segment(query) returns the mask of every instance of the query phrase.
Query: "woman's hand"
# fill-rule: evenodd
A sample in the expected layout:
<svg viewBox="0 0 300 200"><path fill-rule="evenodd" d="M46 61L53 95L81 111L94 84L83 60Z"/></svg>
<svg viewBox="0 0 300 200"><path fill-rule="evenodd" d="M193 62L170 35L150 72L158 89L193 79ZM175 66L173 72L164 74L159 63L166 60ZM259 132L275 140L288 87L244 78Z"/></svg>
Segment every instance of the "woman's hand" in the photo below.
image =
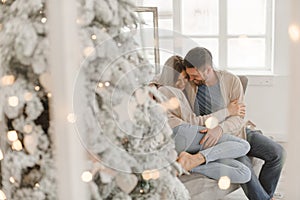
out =
<svg viewBox="0 0 300 200"><path fill-rule="evenodd" d="M239 116L244 117L245 115L246 109L244 104L243 103L239 103L237 99L231 102L230 103L227 108L229 112L229 115L232 116L238 115Z"/></svg>

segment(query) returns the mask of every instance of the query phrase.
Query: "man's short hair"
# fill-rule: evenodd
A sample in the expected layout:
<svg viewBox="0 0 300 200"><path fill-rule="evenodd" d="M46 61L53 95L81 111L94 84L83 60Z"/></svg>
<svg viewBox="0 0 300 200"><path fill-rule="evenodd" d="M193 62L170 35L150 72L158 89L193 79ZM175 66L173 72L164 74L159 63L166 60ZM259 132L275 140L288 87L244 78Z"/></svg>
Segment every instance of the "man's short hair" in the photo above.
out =
<svg viewBox="0 0 300 200"><path fill-rule="evenodd" d="M184 64L186 68L194 68L200 69L207 65L213 66L212 65L212 56L211 52L207 49L203 47L195 47L188 52L184 59Z"/></svg>

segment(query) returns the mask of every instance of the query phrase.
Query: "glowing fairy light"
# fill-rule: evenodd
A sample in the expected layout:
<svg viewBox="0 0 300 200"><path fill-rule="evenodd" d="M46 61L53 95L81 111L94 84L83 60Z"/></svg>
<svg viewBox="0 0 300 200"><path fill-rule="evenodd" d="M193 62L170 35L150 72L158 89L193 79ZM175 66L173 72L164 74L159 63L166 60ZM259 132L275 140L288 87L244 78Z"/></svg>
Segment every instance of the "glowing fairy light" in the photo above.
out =
<svg viewBox="0 0 300 200"><path fill-rule="evenodd" d="M86 47L83 51L85 57L87 57L93 54L91 53L94 53L94 48L92 47Z"/></svg>
<svg viewBox="0 0 300 200"><path fill-rule="evenodd" d="M143 179L146 180L154 179L154 180L159 178L160 176L160 174L158 170L145 170L142 174Z"/></svg>
<svg viewBox="0 0 300 200"><path fill-rule="evenodd" d="M2 77L1 80L2 85L5 86L12 85L14 83L15 79L16 78L12 75L6 75Z"/></svg>
<svg viewBox="0 0 300 200"><path fill-rule="evenodd" d="M160 172L157 170L152 170L152 179L156 180L157 179L160 177Z"/></svg>
<svg viewBox="0 0 300 200"><path fill-rule="evenodd" d="M227 190L230 186L231 182L230 178L226 176L222 176L222 178L221 176L218 182L218 185L221 190Z"/></svg>
<svg viewBox="0 0 300 200"><path fill-rule="evenodd" d="M17 96L10 96L12 97L8 97L8 104L13 107L14 107L18 106L19 102L19 100Z"/></svg>
<svg viewBox="0 0 300 200"><path fill-rule="evenodd" d="M36 86L33 88L37 91L41 90L40 89L40 86Z"/></svg>
<svg viewBox="0 0 300 200"><path fill-rule="evenodd" d="M179 107L180 103L179 105L179 100L177 98L173 97L167 101L163 102L162 105L166 110L173 110Z"/></svg>
<svg viewBox="0 0 300 200"><path fill-rule="evenodd" d="M7 199L5 194L1 189L0 191L0 200L6 200Z"/></svg>
<svg viewBox="0 0 300 200"><path fill-rule="evenodd" d="M67 121L70 123L75 123L76 121L76 115L73 113L69 113L67 117Z"/></svg>
<svg viewBox="0 0 300 200"><path fill-rule="evenodd" d="M32 125L26 124L28 125L26 125L23 127L23 131L26 133L31 133L33 128Z"/></svg>
<svg viewBox="0 0 300 200"><path fill-rule="evenodd" d="M99 81L98 86L100 88L104 87L104 85L101 81L100 83Z"/></svg>
<svg viewBox="0 0 300 200"><path fill-rule="evenodd" d="M15 179L12 177L10 177L9 180L11 183L15 183Z"/></svg>
<svg viewBox="0 0 300 200"><path fill-rule="evenodd" d="M91 173L92 172L86 171L82 173L81 178L83 182L90 182L92 179L93 177Z"/></svg>
<svg viewBox="0 0 300 200"><path fill-rule="evenodd" d="M94 40L98 39L97 38L97 37L94 33L92 36L91 34L91 39Z"/></svg>
<svg viewBox="0 0 300 200"><path fill-rule="evenodd" d="M32 93L28 92L25 92L24 97L25 101L31 101L33 97Z"/></svg>
<svg viewBox="0 0 300 200"><path fill-rule="evenodd" d="M217 118L212 116L213 117L209 117L205 122L205 126L209 129L212 129L218 126L219 122Z"/></svg>
<svg viewBox="0 0 300 200"><path fill-rule="evenodd" d="M48 92L50 93L47 93L47 97L50 98L52 97L52 93Z"/></svg>
<svg viewBox="0 0 300 200"><path fill-rule="evenodd" d="M146 180L150 180L152 177L151 171L149 170L145 170L142 174L143 179Z"/></svg>
<svg viewBox="0 0 300 200"><path fill-rule="evenodd" d="M18 136L16 131L14 130L9 131L7 132L7 136L8 140L12 142L18 140Z"/></svg>
<svg viewBox="0 0 300 200"><path fill-rule="evenodd" d="M4 160L2 159L4 158L2 150L0 148L0 160Z"/></svg>
<svg viewBox="0 0 300 200"><path fill-rule="evenodd" d="M20 140L17 140L12 143L12 148L17 151L21 151L23 147L22 146L22 142L21 144Z"/></svg>
<svg viewBox="0 0 300 200"><path fill-rule="evenodd" d="M111 86L110 85L110 81L109 83L108 81L103 84L107 87Z"/></svg>
<svg viewBox="0 0 300 200"><path fill-rule="evenodd" d="M39 182L38 184L37 182L35 185L36 188L39 188L40 186Z"/></svg>
<svg viewBox="0 0 300 200"><path fill-rule="evenodd" d="M44 16L41 20L42 23L46 23L47 22L47 18L45 17Z"/></svg>
<svg viewBox="0 0 300 200"><path fill-rule="evenodd" d="M300 29L298 25L294 24L293 24L289 26L288 31L289 35L291 39L291 40L295 41L299 41L300 39Z"/></svg>

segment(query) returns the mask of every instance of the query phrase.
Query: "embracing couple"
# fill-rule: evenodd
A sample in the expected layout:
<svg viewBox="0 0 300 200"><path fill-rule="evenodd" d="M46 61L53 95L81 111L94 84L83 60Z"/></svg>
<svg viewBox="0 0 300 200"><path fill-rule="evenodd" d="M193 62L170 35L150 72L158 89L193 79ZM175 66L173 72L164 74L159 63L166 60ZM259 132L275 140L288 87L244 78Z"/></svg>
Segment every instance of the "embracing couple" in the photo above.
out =
<svg viewBox="0 0 300 200"><path fill-rule="evenodd" d="M167 110L168 120L169 124L173 130L176 150L179 154L178 161L184 169L193 173L199 173L218 181L221 176L228 176L232 183L237 183L241 185L247 197L251 200L268 200L272 199L280 176L283 165L285 151L279 144L261 134L261 131L247 128L247 123L244 119L245 114L244 93L241 83L238 77L228 72L214 69L212 59L212 54L206 48L196 47L188 52L184 59L179 56L172 56L166 61L160 77L154 82L158 89L168 99L176 99L178 104L177 108ZM250 157L255 157L263 159L264 163L258 178L254 173ZM207 129L204 122L211 117L217 119L219 123L216 127Z"/></svg>

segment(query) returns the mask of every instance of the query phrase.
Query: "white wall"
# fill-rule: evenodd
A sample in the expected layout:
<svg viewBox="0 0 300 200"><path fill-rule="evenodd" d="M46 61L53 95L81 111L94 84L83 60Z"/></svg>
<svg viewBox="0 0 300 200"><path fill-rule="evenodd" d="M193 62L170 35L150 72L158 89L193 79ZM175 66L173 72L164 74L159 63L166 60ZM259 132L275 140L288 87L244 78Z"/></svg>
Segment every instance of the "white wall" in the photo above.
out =
<svg viewBox="0 0 300 200"><path fill-rule="evenodd" d="M247 111L247 118L252 120L256 124L258 128L262 130L264 134L273 136L276 140L286 140L287 136L288 120L287 122L288 110L288 79L289 57L289 48L288 25L290 22L290 0L276 0L275 5L275 24L274 47L274 70L275 76L271 77L273 80L273 84L269 86L255 85L260 78L258 77L249 77L249 85L246 93ZM263 77L260 81L264 81Z"/></svg>

